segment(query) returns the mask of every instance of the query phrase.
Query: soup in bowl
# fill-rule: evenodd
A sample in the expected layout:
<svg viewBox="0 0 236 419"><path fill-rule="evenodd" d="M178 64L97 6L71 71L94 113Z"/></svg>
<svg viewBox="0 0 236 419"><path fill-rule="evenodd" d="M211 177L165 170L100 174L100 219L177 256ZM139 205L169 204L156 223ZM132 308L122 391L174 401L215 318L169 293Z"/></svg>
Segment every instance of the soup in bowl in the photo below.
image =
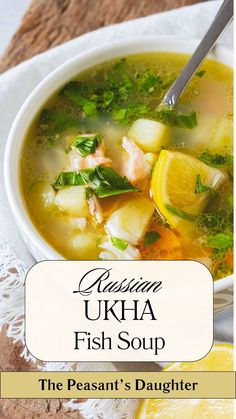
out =
<svg viewBox="0 0 236 419"><path fill-rule="evenodd" d="M208 267L216 281L232 274L233 266L233 88L232 69L223 62L210 59L206 61L195 75L174 109L164 107L161 103L165 94L188 60L193 44L187 42L178 51L176 43L168 43L161 48L154 48L154 40L134 42L129 49L127 40L115 47L105 47L107 59L104 63L104 51L83 64L83 56L73 60L54 73L55 85L46 93L50 78L41 87L31 101L41 94L41 102L34 110L30 123L21 133L22 141L16 153L19 172L19 199L26 209L31 227L39 233L38 239L65 259L138 260L198 260ZM17 128L22 121L18 121L11 136L15 137ZM47 94L43 101L42 90ZM30 99L26 108L30 109ZM83 65L79 67L80 59Z"/></svg>

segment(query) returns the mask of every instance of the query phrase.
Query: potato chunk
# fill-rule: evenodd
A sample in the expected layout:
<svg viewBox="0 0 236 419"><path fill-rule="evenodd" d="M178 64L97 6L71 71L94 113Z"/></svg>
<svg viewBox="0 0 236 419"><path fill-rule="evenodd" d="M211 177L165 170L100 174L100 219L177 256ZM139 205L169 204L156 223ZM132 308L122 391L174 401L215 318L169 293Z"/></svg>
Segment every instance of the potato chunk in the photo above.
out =
<svg viewBox="0 0 236 419"><path fill-rule="evenodd" d="M45 181L39 181L32 186L31 194L33 203L39 207L42 208L50 208L54 205L55 201L55 192L53 188L49 182Z"/></svg>
<svg viewBox="0 0 236 419"><path fill-rule="evenodd" d="M71 245L74 256L75 257L80 259L84 259L88 260L97 259L97 255L98 251L97 248L97 244L98 238L96 233L92 232L84 232L79 234L78 234L73 237Z"/></svg>
<svg viewBox="0 0 236 419"><path fill-rule="evenodd" d="M56 195L55 202L59 209L60 209L72 215L79 217L85 217L89 214L88 209L88 207L86 199L85 190L84 186L72 186L64 189L59 190Z"/></svg>
<svg viewBox="0 0 236 419"><path fill-rule="evenodd" d="M111 214L105 226L105 230L112 236L123 239L124 240L131 244L136 245L145 233L146 229L154 211L154 205L148 198L139 197L130 200L122 206L117 210Z"/></svg>
<svg viewBox="0 0 236 419"><path fill-rule="evenodd" d="M220 118L217 123L215 129L213 129L212 137L211 142L211 146L218 149L227 147L231 147L233 143L233 120L232 116L228 115Z"/></svg>
<svg viewBox="0 0 236 419"><path fill-rule="evenodd" d="M132 139L143 151L150 152L158 152L161 146L167 143L169 138L169 127L160 122L155 121L147 119L137 119L133 124L128 132L128 137Z"/></svg>

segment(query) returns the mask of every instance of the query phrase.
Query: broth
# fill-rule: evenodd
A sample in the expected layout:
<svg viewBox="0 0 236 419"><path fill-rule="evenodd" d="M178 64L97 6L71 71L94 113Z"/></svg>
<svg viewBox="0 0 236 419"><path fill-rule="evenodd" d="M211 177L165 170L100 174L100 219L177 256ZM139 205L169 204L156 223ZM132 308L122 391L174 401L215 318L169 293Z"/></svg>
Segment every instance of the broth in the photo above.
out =
<svg viewBox="0 0 236 419"><path fill-rule="evenodd" d="M233 221L233 173L232 169L233 129L233 104L232 69L214 61L206 61L190 83L175 109L171 110L159 106L163 96L188 60L188 56L174 53L145 53L107 62L87 71L65 86L47 102L33 123L26 137L22 150L20 168L21 189L29 215L40 234L55 250L68 259L195 259L207 265L215 280L232 273Z"/></svg>

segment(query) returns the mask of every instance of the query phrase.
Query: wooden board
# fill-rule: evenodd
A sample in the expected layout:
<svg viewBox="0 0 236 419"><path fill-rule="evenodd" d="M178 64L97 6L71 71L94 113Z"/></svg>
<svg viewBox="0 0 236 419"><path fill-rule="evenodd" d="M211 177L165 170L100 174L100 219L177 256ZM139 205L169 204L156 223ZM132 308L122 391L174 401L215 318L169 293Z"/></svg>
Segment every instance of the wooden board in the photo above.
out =
<svg viewBox="0 0 236 419"><path fill-rule="evenodd" d="M0 73L17 64L37 54L89 31L112 24L188 5L199 3L201 0L33 0L19 28L2 57L0 65ZM52 417L56 419L77 418L81 416L76 412L65 412L61 400L4 400L0 401L0 419L32 419L36 418L45 419ZM6 329L0 335L0 370L19 371L33 371L36 367L23 360L20 356L22 348L18 345L14 345L6 336Z"/></svg>
<svg viewBox="0 0 236 419"><path fill-rule="evenodd" d="M199 2L199 0L33 0L17 32L10 43L2 58L0 65L0 73L11 67L35 55L59 44L72 39L82 34L95 29L115 23L117 23L155 13L160 12L187 5L191 5Z"/></svg>

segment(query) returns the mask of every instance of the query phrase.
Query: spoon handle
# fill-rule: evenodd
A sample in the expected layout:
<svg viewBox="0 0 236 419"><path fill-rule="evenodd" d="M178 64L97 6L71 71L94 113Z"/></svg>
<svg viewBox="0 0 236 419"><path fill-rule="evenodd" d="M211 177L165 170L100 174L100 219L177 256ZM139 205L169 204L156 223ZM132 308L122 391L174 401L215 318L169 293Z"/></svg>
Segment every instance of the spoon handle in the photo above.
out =
<svg viewBox="0 0 236 419"><path fill-rule="evenodd" d="M224 0L224 1L217 14L206 34L195 51L187 64L184 68L163 99L162 103L171 107L175 106L179 97L182 93L203 61L211 50L215 44L217 40L232 20L233 16L233 0Z"/></svg>

